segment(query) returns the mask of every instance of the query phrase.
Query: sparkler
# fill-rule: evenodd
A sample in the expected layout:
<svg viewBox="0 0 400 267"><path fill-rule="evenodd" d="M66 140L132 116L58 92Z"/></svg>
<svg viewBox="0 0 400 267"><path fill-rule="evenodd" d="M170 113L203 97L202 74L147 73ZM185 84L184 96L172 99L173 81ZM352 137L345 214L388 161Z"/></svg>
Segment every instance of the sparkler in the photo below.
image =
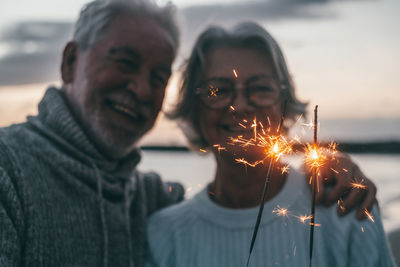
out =
<svg viewBox="0 0 400 267"><path fill-rule="evenodd" d="M271 177L272 170L275 164L279 159L283 152L281 149L279 141L283 138L280 134L281 128L285 119L286 113L287 100L285 100L283 106L283 110L282 115L277 131L277 135L276 139L272 137L266 139L259 134L258 136L256 132L257 123L255 119L252 127L254 127L254 143L259 146L264 142L270 145L270 148L267 152L267 157L270 157L269 165L261 199L258 213L254 229L250 246L249 253L246 265L248 267L254 246L258 231L261 220L264 207L265 197L267 193L268 189L269 182ZM273 146L271 146L271 142L272 140ZM262 137L257 139L257 136ZM259 140L262 141L260 145Z"/></svg>
<svg viewBox="0 0 400 267"><path fill-rule="evenodd" d="M320 162L318 153L317 144L317 131L318 119L317 115L318 111L318 105L316 105L314 111L314 125L313 123L314 132L313 149L310 154L309 157L309 161L310 165L312 168L312 198L311 215L310 230L309 251L310 267L312 266L313 246L313 241L315 221L315 203L316 193L317 179L317 175L318 167L321 166L321 162Z"/></svg>

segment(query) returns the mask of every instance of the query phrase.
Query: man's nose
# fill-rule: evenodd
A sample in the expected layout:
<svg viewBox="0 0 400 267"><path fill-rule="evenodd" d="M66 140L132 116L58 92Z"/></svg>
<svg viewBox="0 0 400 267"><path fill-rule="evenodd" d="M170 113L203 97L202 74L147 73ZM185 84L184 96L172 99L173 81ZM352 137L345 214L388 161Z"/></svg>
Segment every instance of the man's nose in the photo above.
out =
<svg viewBox="0 0 400 267"><path fill-rule="evenodd" d="M150 82L149 76L144 73L138 73L131 78L128 84L128 89L134 93L138 99L145 102L149 102L152 98L152 88Z"/></svg>

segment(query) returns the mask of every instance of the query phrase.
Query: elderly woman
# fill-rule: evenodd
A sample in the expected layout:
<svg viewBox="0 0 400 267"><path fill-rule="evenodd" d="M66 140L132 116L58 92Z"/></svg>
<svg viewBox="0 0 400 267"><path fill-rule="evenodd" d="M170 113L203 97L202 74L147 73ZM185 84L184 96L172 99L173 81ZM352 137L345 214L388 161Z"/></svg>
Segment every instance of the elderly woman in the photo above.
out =
<svg viewBox="0 0 400 267"><path fill-rule="evenodd" d="M219 27L211 27L201 34L195 45L185 70L178 104L172 115L186 123L190 129L187 134L192 144L211 150L214 155L217 165L214 179L206 188L191 199L157 213L151 218L148 228L150 255L149 266L172 267L209 266L245 266L260 199L263 190L268 164L260 164L253 168L246 168L236 162L237 157L251 161L260 160L263 151L254 147L245 149L238 146L231 146L229 140L240 135L249 139L253 136L253 129L240 127L239 122L256 120L274 129L278 127L283 111L283 102L287 100L287 123L283 128L283 134L287 134L290 124L300 114L304 113L306 105L298 100L281 50L270 34L257 24L244 22L229 32ZM308 224L298 218L310 213L311 194L303 172L293 169L287 174L278 169L284 163L278 162L272 173L256 244L251 259L250 266L309 266L308 254L309 230ZM316 208L316 221L320 226L315 229L313 266L393 266L391 255L387 245L380 218L376 208L371 210L375 223L370 220L357 221L355 214L339 218L336 213L336 206ZM342 156L339 162L334 162L336 168L346 168L352 171L346 174L336 174L328 168L322 169L323 177L329 177L338 183L324 199L331 202L337 200L351 177L366 178L347 156ZM362 209L371 207L374 199L374 192L362 200L363 192L347 192L344 206L361 201ZM279 213L281 207L288 210L286 214ZM218 144L227 150L218 149L213 144Z"/></svg>

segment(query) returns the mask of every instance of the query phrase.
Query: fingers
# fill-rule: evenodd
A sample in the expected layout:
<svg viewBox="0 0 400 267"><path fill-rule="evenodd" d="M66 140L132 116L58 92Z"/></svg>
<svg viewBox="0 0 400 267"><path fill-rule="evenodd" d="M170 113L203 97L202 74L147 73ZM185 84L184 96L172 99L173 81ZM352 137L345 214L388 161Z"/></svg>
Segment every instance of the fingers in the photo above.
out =
<svg viewBox="0 0 400 267"><path fill-rule="evenodd" d="M349 192L350 188L347 184L343 183L337 183L333 188L328 194L325 199L324 204L327 206L329 206L335 203L340 199L344 197Z"/></svg>
<svg viewBox="0 0 400 267"><path fill-rule="evenodd" d="M338 214L343 215L357 208L358 206L357 218L361 220L367 218L366 211L371 212L373 206L376 202L376 188L373 182L366 178L365 176L356 164L352 161L348 155L341 153L337 153L333 157L329 158L323 166L319 170L317 191L316 192L316 203L323 203L326 205L331 205L339 201ZM310 167L304 164L304 169L306 173L307 183L312 175L312 171ZM327 185L331 185L333 185L331 191L327 190Z"/></svg>
<svg viewBox="0 0 400 267"><path fill-rule="evenodd" d="M365 196L366 192L364 189L352 188L348 196L344 199L341 205L341 207L338 207L338 214L342 216L346 214L350 211L356 208Z"/></svg>
<svg viewBox="0 0 400 267"><path fill-rule="evenodd" d="M376 196L377 189L375 185L369 180L367 178L366 187L367 185L366 195L357 213L357 218L360 220L366 219L367 217L365 210L366 210L369 212L371 212L372 208L375 203L377 203Z"/></svg>

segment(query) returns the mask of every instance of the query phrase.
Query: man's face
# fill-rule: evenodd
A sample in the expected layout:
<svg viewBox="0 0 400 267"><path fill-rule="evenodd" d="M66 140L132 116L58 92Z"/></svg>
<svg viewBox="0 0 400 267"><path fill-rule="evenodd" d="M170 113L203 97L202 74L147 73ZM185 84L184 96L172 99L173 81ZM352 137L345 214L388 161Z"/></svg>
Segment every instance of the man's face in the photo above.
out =
<svg viewBox="0 0 400 267"><path fill-rule="evenodd" d="M76 49L75 58L73 62L73 74L70 81L66 81L63 72L64 87L68 101L75 115L88 135L101 152L112 158L120 158L131 152L136 143L154 124L162 105L166 86L171 73L171 67L175 54L175 45L171 36L157 21L148 18L123 16L114 19L100 38L94 45L85 51ZM64 61L68 61L64 54Z"/></svg>

